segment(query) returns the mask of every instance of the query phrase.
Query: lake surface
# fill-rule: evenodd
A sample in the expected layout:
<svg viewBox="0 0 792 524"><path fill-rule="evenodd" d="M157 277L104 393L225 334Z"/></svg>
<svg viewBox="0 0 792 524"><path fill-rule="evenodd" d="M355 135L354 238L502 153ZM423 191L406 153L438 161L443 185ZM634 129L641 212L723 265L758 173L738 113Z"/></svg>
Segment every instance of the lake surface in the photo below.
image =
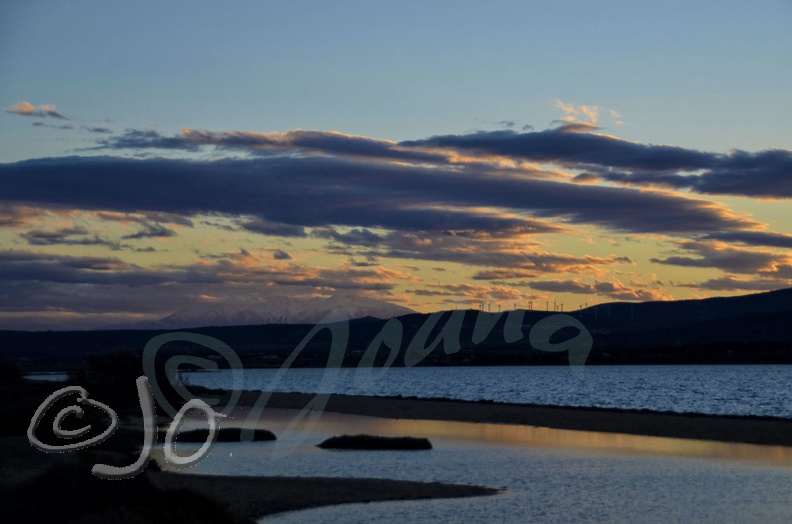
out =
<svg viewBox="0 0 792 524"><path fill-rule="evenodd" d="M283 514L261 519L262 523L470 522L543 523L595 522L748 522L779 523L792 521L792 448L744 445L491 424L400 420L323 413L314 427L289 427L297 411L267 409L257 425L276 432L278 442L216 444L208 457L188 472L208 474L262 476L267 475L384 478L478 484L507 490L492 497L341 505ZM335 451L318 449L316 445L329 436L361 432L395 436L404 435L429 436L435 449L427 451ZM198 444L179 445L184 452L197 450ZM236 411L237 424L245 420L245 411ZM187 424L202 425L197 420Z"/></svg>
<svg viewBox="0 0 792 524"><path fill-rule="evenodd" d="M315 393L324 392L357 395L436 397L469 400L489 400L505 402L571 406L590 406L715 414L754 415L792 417L792 366L778 365L691 365L685 366L590 366L573 368L561 366L445 367L425 367L376 369L288 369L278 378L278 369L259 369L243 370L243 387L250 390ZM232 372L227 369L215 372L183 373L184 382L214 388L230 389L233 384Z"/></svg>
<svg viewBox="0 0 792 524"><path fill-rule="evenodd" d="M61 372L50 372L48 373L36 373L25 375L24 378L28 380L40 381L63 382L67 381L70 377L69 373Z"/></svg>

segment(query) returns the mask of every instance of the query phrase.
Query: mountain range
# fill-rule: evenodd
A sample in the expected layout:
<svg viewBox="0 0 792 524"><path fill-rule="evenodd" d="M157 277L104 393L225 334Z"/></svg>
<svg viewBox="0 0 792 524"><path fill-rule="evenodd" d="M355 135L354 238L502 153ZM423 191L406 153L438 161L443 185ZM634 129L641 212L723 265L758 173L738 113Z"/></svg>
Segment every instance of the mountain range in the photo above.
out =
<svg viewBox="0 0 792 524"><path fill-rule="evenodd" d="M211 326L240 326L270 324L315 324L335 313L344 315L349 319L369 317L376 319L387 319L413 313L411 309L383 301L357 295L340 293L326 298L303 298L281 297L258 301L226 301L192 305L179 310L158 320L148 320L135 323L109 326L104 329L124 329L169 330Z"/></svg>
<svg viewBox="0 0 792 524"><path fill-rule="evenodd" d="M475 310L417 313L377 300L339 295L307 302L284 300L264 304L197 306L174 313L149 327L140 324L115 330L71 331L0 331L0 360L10 360L26 370L65 370L78 368L95 356L122 352L138 355L151 338L169 331L185 329L221 340L237 352L246 367L279 367L316 324L333 311L342 310L351 321L343 366L356 366L368 346L380 335L388 319L396 315L403 329L394 365L403 365L407 348L416 339L420 347L434 347L422 361L422 365L508 365L567 364L566 352L545 352L532 347L528 336L536 323L557 312L542 310L517 311L523 338L505 337L510 312L490 313ZM676 301L633 303L607 303L568 312L586 328L593 342L586 364L631 364L792 363L792 288L740 296ZM319 367L327 365L331 336L325 329L308 343L292 366ZM207 347L181 341L169 344L167 352L217 358ZM447 353L437 339L448 321L461 316L459 327L448 331L452 338L460 340L458 350ZM564 328L553 335L553 345L577 334L578 328ZM492 328L483 341L474 334L481 319ZM383 362L388 351L378 351L376 363Z"/></svg>

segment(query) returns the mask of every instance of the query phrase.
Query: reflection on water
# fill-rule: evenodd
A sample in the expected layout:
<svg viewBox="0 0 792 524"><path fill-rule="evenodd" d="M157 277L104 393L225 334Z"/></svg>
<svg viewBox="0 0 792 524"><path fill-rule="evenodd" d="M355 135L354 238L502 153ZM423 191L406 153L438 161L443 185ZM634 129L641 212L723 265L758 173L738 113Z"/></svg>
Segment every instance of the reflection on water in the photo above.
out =
<svg viewBox="0 0 792 524"><path fill-rule="evenodd" d="M563 430L509 425L385 419L325 413L308 432L304 424L289 427L297 411L267 409L256 426L271 429L279 436L277 442L216 444L210 456L192 470L198 473L229 475L274 475L387 478L479 484L508 489L503 495L468 499L350 505L297 512L265 519L261 522L456 522L461 519L467 522L661 522L792 522L792 487L791 448L785 448ZM364 433L395 436L406 435L430 437L434 446L432 451L326 451L314 446L330 435ZM234 424L244 423L245 412L236 411Z"/></svg>
<svg viewBox="0 0 792 524"><path fill-rule="evenodd" d="M66 382L69 378L69 374L61 372L51 372L49 373L36 373L25 375L24 378L28 380L44 381L61 382Z"/></svg>
<svg viewBox="0 0 792 524"><path fill-rule="evenodd" d="M371 424L370 430L379 434L437 436L497 444L506 444L542 447L593 449L612 451L747 460L765 462L774 465L792 466L792 448L781 446L768 446L634 435L584 431L577 431L518 425L437 421L427 420L379 420Z"/></svg>
<svg viewBox="0 0 792 524"><path fill-rule="evenodd" d="M314 426L308 430L306 423L294 424L298 410L274 409L265 409L261 419L255 426L272 430L281 436L281 448L288 448L297 440L314 439L319 435L334 435L353 432L390 436L417 436L474 442L483 444L599 450L620 453L632 453L714 458L734 460L753 461L775 466L792 467L792 447L757 445L586 431L568 430L509 424L480 423L428 420L393 419L324 412ZM246 425L248 411L238 408L233 415L233 420L223 423L227 425ZM283 436L287 429L292 436L285 439L288 444L283 444ZM305 434L301 439L297 434Z"/></svg>

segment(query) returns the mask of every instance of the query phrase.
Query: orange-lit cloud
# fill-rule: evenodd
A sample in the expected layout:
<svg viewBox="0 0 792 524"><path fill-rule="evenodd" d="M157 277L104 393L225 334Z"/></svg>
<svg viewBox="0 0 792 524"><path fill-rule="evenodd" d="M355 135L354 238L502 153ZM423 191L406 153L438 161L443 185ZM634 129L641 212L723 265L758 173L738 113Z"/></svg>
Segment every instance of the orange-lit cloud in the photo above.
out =
<svg viewBox="0 0 792 524"><path fill-rule="evenodd" d="M616 300L660 300L691 291L758 289L787 285L792 277L792 260L783 250L792 248L792 237L720 202L689 195L715 189L739 193L752 175L762 190L786 199L782 179L789 151L717 154L677 147L643 144L593 132L606 110L574 106L580 119L548 130L518 133L510 130L450 135L398 142L336 132L293 130L282 133L185 131L169 138L151 130L132 130L96 141L101 148L115 150L162 149L181 158L157 158L142 150L138 156L76 156L0 164L0 224L5 240L44 251L0 251L0 297L7 298L5 312L44 311L49 307L100 315L125 308L132 315L153 314L187 301L266 295L324 296L344 290L371 297L399 299L426 309L487 300L521 302L550 294L601 296ZM91 260L78 256L82 248L120 256ZM677 268L696 268L698 282L681 282ZM416 276L420 267L433 267L431 284ZM169 242L168 251L147 255L152 243ZM580 255L581 246L598 254ZM674 246L666 253L657 242ZM648 267L662 276L645 275ZM126 297L114 304L112 294ZM628 235L633 242L616 242Z"/></svg>
<svg viewBox="0 0 792 524"><path fill-rule="evenodd" d="M56 110L56 106L53 104L40 104L36 106L26 101L21 101L13 104L5 110L8 113L14 113L22 116L35 117L50 117L58 119L67 120L67 118Z"/></svg>

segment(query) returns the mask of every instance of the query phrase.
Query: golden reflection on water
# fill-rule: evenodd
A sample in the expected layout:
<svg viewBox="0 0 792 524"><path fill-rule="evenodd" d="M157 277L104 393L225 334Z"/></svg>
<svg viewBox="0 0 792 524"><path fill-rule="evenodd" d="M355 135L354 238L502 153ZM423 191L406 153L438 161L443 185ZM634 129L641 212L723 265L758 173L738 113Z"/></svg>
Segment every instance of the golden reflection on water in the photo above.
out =
<svg viewBox="0 0 792 524"><path fill-rule="evenodd" d="M333 435L363 433L387 436L411 436L499 445L510 445L536 447L569 448L583 450L712 458L758 462L776 466L792 467L792 447L745 444L612 433L556 429L523 425L426 420L392 419L324 412L312 430ZM284 430L299 411L267 408L256 425L276 432ZM247 414L246 410L238 409L233 415L235 424L243 425ZM297 426L294 430L299 431L304 428Z"/></svg>

